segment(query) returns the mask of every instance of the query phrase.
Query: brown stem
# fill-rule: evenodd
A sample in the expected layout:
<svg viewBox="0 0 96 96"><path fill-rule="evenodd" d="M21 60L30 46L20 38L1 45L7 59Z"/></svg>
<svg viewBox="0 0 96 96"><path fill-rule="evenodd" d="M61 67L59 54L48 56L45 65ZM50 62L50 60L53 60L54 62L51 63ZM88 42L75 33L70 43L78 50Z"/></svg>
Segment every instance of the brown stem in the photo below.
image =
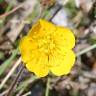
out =
<svg viewBox="0 0 96 96"><path fill-rule="evenodd" d="M5 95L8 96L12 96L12 94L18 82L19 78L21 75L24 69L24 66L21 66L21 68L16 77L9 89L7 94Z"/></svg>
<svg viewBox="0 0 96 96"><path fill-rule="evenodd" d="M1 15L0 14L0 18L6 17L7 16L11 14L19 9L23 7L23 4L22 4L18 6L13 9L12 10Z"/></svg>
<svg viewBox="0 0 96 96"><path fill-rule="evenodd" d="M59 6L55 13L53 15L49 20L50 21L54 18L57 13L62 9L62 6Z"/></svg>

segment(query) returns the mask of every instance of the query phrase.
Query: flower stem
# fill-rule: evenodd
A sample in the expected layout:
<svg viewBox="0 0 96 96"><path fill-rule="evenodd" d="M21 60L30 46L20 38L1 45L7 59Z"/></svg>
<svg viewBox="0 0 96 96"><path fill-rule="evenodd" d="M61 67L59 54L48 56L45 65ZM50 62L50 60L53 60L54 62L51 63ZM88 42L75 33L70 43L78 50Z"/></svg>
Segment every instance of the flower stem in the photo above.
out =
<svg viewBox="0 0 96 96"><path fill-rule="evenodd" d="M45 96L49 96L49 92L50 82L51 80L48 76L46 87Z"/></svg>

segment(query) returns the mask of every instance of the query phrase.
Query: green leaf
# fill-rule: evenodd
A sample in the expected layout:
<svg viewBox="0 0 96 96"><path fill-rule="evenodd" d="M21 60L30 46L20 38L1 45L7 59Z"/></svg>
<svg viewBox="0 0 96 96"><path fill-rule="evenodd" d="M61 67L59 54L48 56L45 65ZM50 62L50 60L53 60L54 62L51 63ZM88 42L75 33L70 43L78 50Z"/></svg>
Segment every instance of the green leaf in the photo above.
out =
<svg viewBox="0 0 96 96"><path fill-rule="evenodd" d="M0 53L0 59L4 59L4 54L1 50Z"/></svg>
<svg viewBox="0 0 96 96"><path fill-rule="evenodd" d="M4 0L0 0L0 3L4 2Z"/></svg>

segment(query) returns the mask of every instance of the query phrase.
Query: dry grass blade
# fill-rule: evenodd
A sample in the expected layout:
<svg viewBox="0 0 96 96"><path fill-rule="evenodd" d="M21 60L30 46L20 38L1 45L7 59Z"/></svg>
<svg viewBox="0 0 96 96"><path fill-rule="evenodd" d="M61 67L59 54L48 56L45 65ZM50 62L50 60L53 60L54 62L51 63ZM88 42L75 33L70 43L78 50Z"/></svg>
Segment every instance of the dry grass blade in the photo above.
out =
<svg viewBox="0 0 96 96"><path fill-rule="evenodd" d="M22 8L24 4L22 4L16 7L10 11L6 13L5 13L2 15L0 15L0 18L3 18L11 14L21 8Z"/></svg>
<svg viewBox="0 0 96 96"><path fill-rule="evenodd" d="M9 89L7 94L5 95L8 96L12 96L12 94L14 90L14 89L16 86L20 77L23 72L24 68L24 66L22 66L17 75L15 79L12 83L12 84Z"/></svg>
<svg viewBox="0 0 96 96"><path fill-rule="evenodd" d="M0 89L2 89L2 88L7 81L13 73L18 66L21 62L21 56L17 61L9 72L3 80L0 85Z"/></svg>

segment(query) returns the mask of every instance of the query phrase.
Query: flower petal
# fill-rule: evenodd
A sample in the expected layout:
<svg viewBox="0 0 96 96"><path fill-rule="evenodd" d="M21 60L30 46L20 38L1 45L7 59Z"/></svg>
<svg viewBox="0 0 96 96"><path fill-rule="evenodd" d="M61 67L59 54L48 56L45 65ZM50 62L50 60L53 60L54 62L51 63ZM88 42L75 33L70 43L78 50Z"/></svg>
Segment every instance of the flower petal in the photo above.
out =
<svg viewBox="0 0 96 96"><path fill-rule="evenodd" d="M69 73L71 69L74 64L75 60L75 55L72 50L69 50L67 54L66 53L66 57L65 55L63 60L60 61L63 61L59 63L61 64L57 65L59 66L53 67L50 68L51 72L57 76L65 75ZM59 57L59 59L60 59L60 58Z"/></svg>
<svg viewBox="0 0 96 96"><path fill-rule="evenodd" d="M34 70L36 62L36 57L31 60L31 61L26 63L26 68L29 70L27 71L34 72Z"/></svg>
<svg viewBox="0 0 96 96"><path fill-rule="evenodd" d="M36 40L39 36L39 38L45 36L49 34L53 34L51 33L54 32L56 28L55 29L55 25L45 20L40 19L37 23L33 25L32 29L29 31L28 36L31 36L29 37L34 38L34 36L37 37ZM51 27L51 31L50 29ZM50 30L50 31L49 32L49 30Z"/></svg>
<svg viewBox="0 0 96 96"><path fill-rule="evenodd" d="M38 54L38 55L37 59L35 56L35 59L34 59L30 62L26 64L27 69L30 71L35 73L37 75L35 76L42 77L43 77L47 75L49 71L49 67L47 65L48 61L47 57L42 54ZM41 55L41 56L40 57L40 55Z"/></svg>
<svg viewBox="0 0 96 96"><path fill-rule="evenodd" d="M38 49L36 52L35 50L37 49L37 45L35 41L33 41L27 36L26 36L22 38L20 42L19 48L21 53L21 56L25 64L28 60L29 62L31 58L32 60L33 55L35 55L34 58L36 56Z"/></svg>
<svg viewBox="0 0 96 96"><path fill-rule="evenodd" d="M57 27L56 33L55 31L53 35L54 37L55 43L60 47L67 48L68 49L72 49L75 45L75 39L74 35L71 30L70 30L67 28L62 27L58 26L60 27Z"/></svg>
<svg viewBox="0 0 96 96"><path fill-rule="evenodd" d="M57 49L59 48L54 48L56 49L52 50L50 55L49 56L49 65L48 63L49 67L55 67L62 63L62 61L64 58L64 57L68 51L69 50L62 50L64 51ZM63 47L63 49L64 49L64 48Z"/></svg>
<svg viewBox="0 0 96 96"><path fill-rule="evenodd" d="M28 57L30 53L29 48L30 50L30 45L29 47L30 43L28 40L27 36L26 36L22 38L20 42L19 48L22 55L21 55L24 62L24 63L28 61L29 59L29 57Z"/></svg>

